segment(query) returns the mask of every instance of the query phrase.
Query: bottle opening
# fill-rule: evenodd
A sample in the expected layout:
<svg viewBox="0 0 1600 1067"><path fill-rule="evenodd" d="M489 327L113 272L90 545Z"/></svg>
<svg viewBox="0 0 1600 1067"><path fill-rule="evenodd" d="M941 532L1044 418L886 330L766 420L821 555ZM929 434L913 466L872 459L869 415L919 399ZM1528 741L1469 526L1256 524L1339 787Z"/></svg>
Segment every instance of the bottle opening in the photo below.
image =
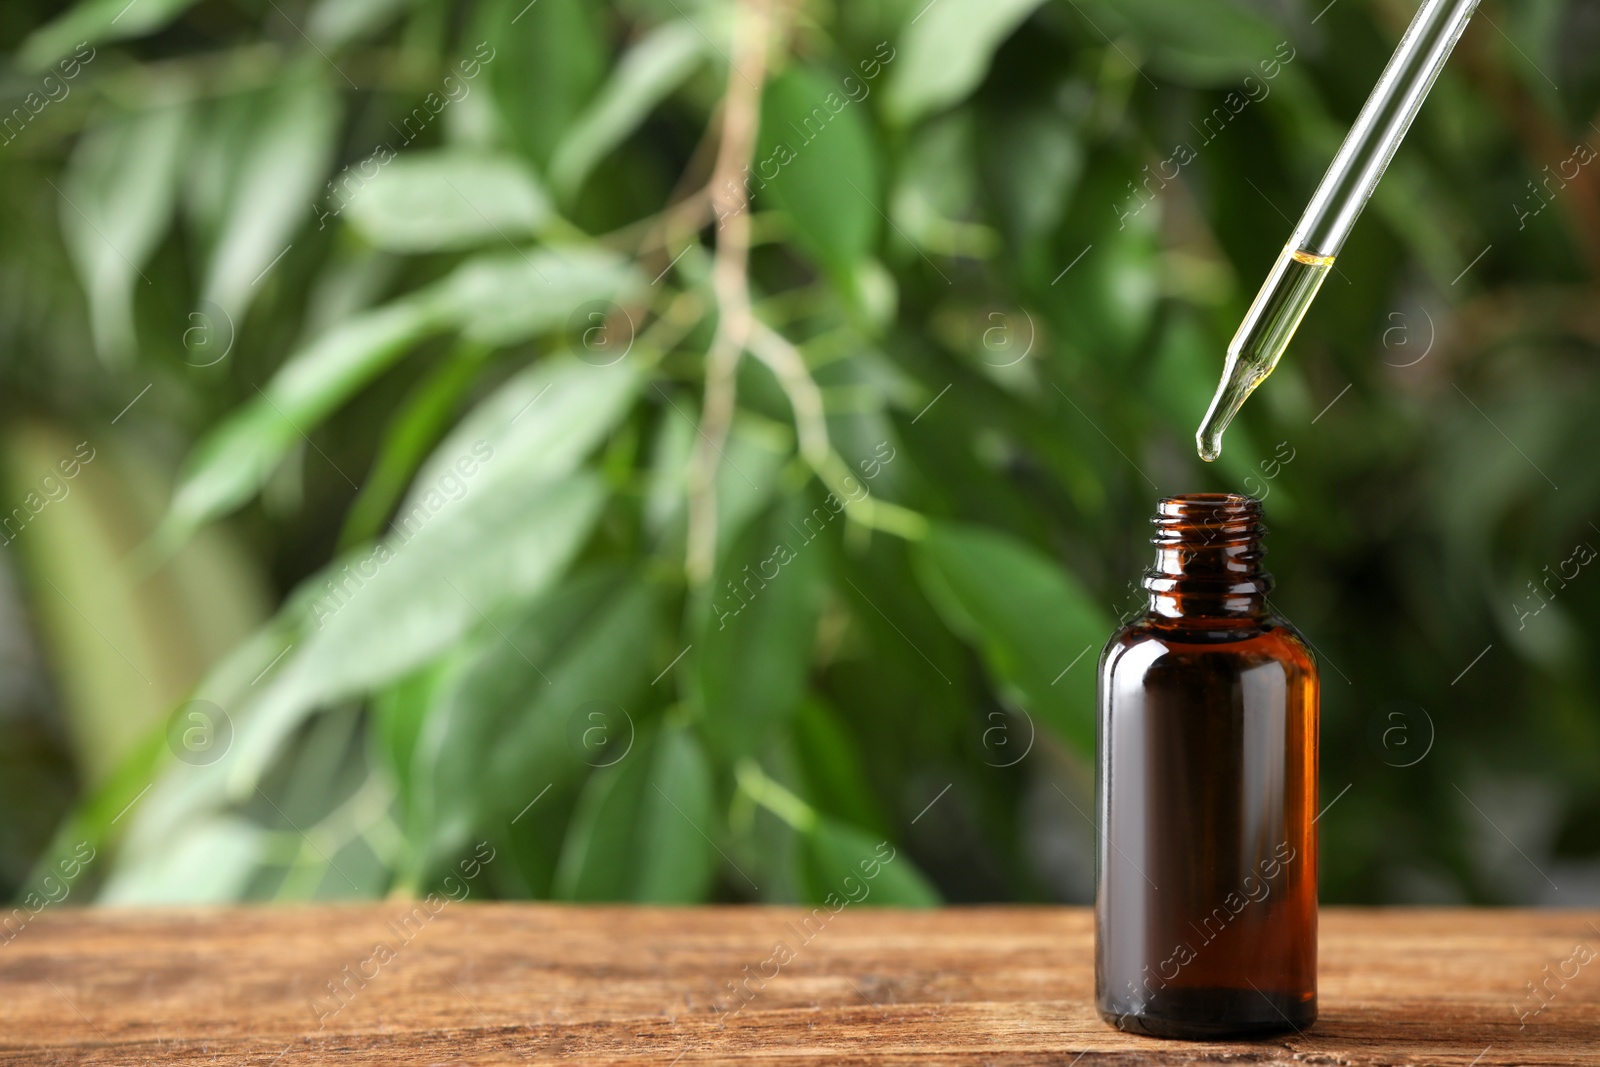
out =
<svg viewBox="0 0 1600 1067"><path fill-rule="evenodd" d="M1157 550L1155 564L1146 572L1143 585L1151 595L1150 612L1167 618L1260 616L1266 612L1265 598L1273 582L1262 566L1266 528L1262 521L1261 501L1243 494L1211 493L1162 498L1152 519L1155 529L1151 539Z"/></svg>
<svg viewBox="0 0 1600 1067"><path fill-rule="evenodd" d="M1259 541L1267 531L1261 521L1263 512L1261 501L1251 496L1233 493L1205 493L1162 498L1152 521L1157 528L1152 540L1156 545L1185 545L1198 548L1218 544L1236 544L1245 541Z"/></svg>

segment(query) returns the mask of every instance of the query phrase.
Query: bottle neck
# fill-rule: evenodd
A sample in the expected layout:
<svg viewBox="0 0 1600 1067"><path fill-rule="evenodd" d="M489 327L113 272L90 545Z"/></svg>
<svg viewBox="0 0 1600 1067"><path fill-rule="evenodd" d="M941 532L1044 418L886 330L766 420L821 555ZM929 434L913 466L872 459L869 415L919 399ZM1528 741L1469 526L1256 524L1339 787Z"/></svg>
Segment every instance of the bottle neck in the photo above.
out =
<svg viewBox="0 0 1600 1067"><path fill-rule="evenodd" d="M1261 565L1265 552L1261 542L1266 531L1261 521L1261 501L1240 494L1198 494L1162 499L1153 520L1156 563L1145 573L1143 585L1150 595L1149 615L1170 620L1209 619L1260 619L1268 613L1266 599L1273 582Z"/></svg>

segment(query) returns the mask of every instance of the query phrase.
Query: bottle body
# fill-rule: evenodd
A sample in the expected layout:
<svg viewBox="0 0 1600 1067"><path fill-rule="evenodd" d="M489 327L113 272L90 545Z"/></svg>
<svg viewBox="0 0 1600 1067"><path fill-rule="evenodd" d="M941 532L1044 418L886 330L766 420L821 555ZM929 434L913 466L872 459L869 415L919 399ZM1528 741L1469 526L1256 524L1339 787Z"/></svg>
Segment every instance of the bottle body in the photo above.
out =
<svg viewBox="0 0 1600 1067"><path fill-rule="evenodd" d="M1163 501L1156 567L1145 578L1153 598L1150 612L1114 635L1100 661L1097 785L1096 997L1101 1016L1121 1029L1164 1037L1215 1038L1303 1029L1316 1015L1316 953L1318 680L1314 661L1297 633L1265 608L1270 580L1260 568L1259 503L1245 497L1216 495Z"/></svg>

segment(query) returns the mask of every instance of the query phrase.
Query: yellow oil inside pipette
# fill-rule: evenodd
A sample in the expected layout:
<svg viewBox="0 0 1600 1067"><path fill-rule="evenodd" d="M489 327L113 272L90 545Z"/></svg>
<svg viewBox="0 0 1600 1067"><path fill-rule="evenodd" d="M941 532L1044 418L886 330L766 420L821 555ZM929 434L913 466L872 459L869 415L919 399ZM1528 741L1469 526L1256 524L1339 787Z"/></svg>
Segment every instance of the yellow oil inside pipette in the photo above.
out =
<svg viewBox="0 0 1600 1067"><path fill-rule="evenodd" d="M1274 370L1328 273L1332 270L1335 257L1318 255L1290 246L1284 248L1228 347L1223 376L1195 438L1200 457L1210 463L1221 455L1223 434L1247 398Z"/></svg>

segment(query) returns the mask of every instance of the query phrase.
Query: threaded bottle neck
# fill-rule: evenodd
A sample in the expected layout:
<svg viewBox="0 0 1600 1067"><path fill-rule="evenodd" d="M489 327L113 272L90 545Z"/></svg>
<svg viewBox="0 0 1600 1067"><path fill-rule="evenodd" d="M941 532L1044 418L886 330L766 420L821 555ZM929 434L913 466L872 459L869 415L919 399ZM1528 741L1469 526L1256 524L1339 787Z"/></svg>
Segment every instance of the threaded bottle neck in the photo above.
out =
<svg viewBox="0 0 1600 1067"><path fill-rule="evenodd" d="M1265 550L1261 543L1265 531L1260 500L1240 494L1195 494L1162 499L1153 518L1156 561L1145 574L1143 585L1150 594L1150 614L1166 618L1248 618L1266 615L1266 596L1273 582L1262 566Z"/></svg>

